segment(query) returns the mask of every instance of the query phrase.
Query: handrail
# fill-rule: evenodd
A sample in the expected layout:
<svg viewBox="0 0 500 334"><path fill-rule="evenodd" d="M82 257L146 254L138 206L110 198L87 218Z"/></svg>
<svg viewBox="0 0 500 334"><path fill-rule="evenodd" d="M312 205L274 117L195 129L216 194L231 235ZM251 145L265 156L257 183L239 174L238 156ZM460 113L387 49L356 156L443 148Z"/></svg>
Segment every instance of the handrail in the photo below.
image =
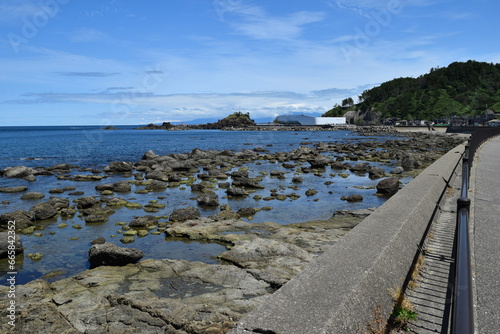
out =
<svg viewBox="0 0 500 334"><path fill-rule="evenodd" d="M451 334L474 334L473 298L472 291L471 258L469 236L469 213L471 201L468 197L469 179L470 171L474 158L475 152L483 142L492 137L500 134L500 128L477 128L474 132L465 148L462 165L462 183L461 196L457 201L457 227L455 237L454 251L455 263L454 269L453 300L453 306L451 324Z"/></svg>

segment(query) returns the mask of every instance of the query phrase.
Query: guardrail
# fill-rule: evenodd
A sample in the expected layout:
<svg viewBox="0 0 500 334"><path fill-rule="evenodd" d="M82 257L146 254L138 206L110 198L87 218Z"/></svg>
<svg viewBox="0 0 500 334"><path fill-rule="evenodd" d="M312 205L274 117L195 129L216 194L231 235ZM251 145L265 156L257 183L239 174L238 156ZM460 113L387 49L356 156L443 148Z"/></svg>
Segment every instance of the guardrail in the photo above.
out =
<svg viewBox="0 0 500 334"><path fill-rule="evenodd" d="M461 196L457 201L457 226L455 238L454 259L455 257L455 270L453 292L453 305L451 325L451 334L470 334L474 333L474 322L473 305L472 286L471 263L469 235L469 213L471 201L468 197L469 179L470 171L476 150L486 140L492 137L500 134L500 128L477 128L472 135L465 149L462 162L462 183Z"/></svg>

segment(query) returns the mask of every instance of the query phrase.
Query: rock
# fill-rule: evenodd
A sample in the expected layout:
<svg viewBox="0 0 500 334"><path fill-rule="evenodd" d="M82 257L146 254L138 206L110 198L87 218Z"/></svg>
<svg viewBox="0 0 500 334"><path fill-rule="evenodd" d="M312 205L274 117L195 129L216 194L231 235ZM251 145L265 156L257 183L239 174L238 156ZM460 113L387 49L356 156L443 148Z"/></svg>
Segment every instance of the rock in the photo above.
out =
<svg viewBox="0 0 500 334"><path fill-rule="evenodd" d="M397 167L390 171L391 174L402 174L404 172L404 168L400 166Z"/></svg>
<svg viewBox="0 0 500 334"><path fill-rule="evenodd" d="M10 230L5 232L0 232L0 258L5 258L23 253L24 251L21 240L19 235L12 235ZM11 240L12 236L14 236L14 240Z"/></svg>
<svg viewBox="0 0 500 334"><path fill-rule="evenodd" d="M160 191L165 189L169 186L165 182L157 180L150 180L147 185L145 189L148 191Z"/></svg>
<svg viewBox="0 0 500 334"><path fill-rule="evenodd" d="M357 163L349 169L352 172L356 172L360 173L367 172L372 168L369 163L365 162L366 163Z"/></svg>
<svg viewBox="0 0 500 334"><path fill-rule="evenodd" d="M30 211L33 215L35 220L43 220L52 218L56 216L57 215L57 211L55 207L50 204L46 202L42 202L36 204L30 208Z"/></svg>
<svg viewBox="0 0 500 334"><path fill-rule="evenodd" d="M354 202L363 201L363 196L358 194L353 194L355 195L343 196L342 195L341 200L345 200L349 202Z"/></svg>
<svg viewBox="0 0 500 334"><path fill-rule="evenodd" d="M65 192L64 189L58 188L52 188L54 189L50 189L49 192L49 193L60 194Z"/></svg>
<svg viewBox="0 0 500 334"><path fill-rule="evenodd" d="M154 159L159 157L159 155L158 155L151 150L147 151L142 157L142 160L147 160Z"/></svg>
<svg viewBox="0 0 500 334"><path fill-rule="evenodd" d="M102 202L94 197L81 197L76 200L77 204L77 208L80 210L85 209L87 209L100 206Z"/></svg>
<svg viewBox="0 0 500 334"><path fill-rule="evenodd" d="M165 182L169 181L169 177L163 171L159 170L153 170L155 171L148 172L145 177L147 179L157 180Z"/></svg>
<svg viewBox="0 0 500 334"><path fill-rule="evenodd" d="M379 181L376 187L377 189L377 193L389 195L391 195L395 193L399 190L399 185L400 183L398 178L396 177L390 177Z"/></svg>
<svg viewBox="0 0 500 334"><path fill-rule="evenodd" d="M254 216L256 214L257 210L253 208L245 207L247 208L241 208L236 212L239 216L244 217Z"/></svg>
<svg viewBox="0 0 500 334"><path fill-rule="evenodd" d="M96 214L91 214L84 217L85 222L89 224L96 223L102 223L106 221L107 219L107 217L102 215Z"/></svg>
<svg viewBox="0 0 500 334"><path fill-rule="evenodd" d="M15 186L13 187L0 187L0 192L5 193L14 193L23 192L29 189L28 188L27 186Z"/></svg>
<svg viewBox="0 0 500 334"><path fill-rule="evenodd" d="M372 167L369 171L369 177L373 179L376 178L380 178L385 176L385 172L382 168L378 167Z"/></svg>
<svg viewBox="0 0 500 334"><path fill-rule="evenodd" d="M171 214L169 218L170 221L184 221L192 219L195 219L201 216L200 212L197 208L193 207L185 207L187 208L182 208L174 210Z"/></svg>
<svg viewBox="0 0 500 334"><path fill-rule="evenodd" d="M317 194L319 192L315 189L309 189L305 192L306 196L313 196Z"/></svg>
<svg viewBox="0 0 500 334"><path fill-rule="evenodd" d="M119 182L113 183L113 187L112 191L122 193L131 191L131 187L129 183L126 181L123 181Z"/></svg>
<svg viewBox="0 0 500 334"><path fill-rule="evenodd" d="M234 171L229 175L233 178L248 178L249 174L248 175L248 170L236 170L238 171Z"/></svg>
<svg viewBox="0 0 500 334"><path fill-rule="evenodd" d="M103 244L107 241L106 240L105 238L101 236L102 237L99 237L96 239L90 242L92 245L99 244Z"/></svg>
<svg viewBox="0 0 500 334"><path fill-rule="evenodd" d="M295 183L301 183L303 182L303 178L301 177L296 176L292 178L292 182Z"/></svg>
<svg viewBox="0 0 500 334"><path fill-rule="evenodd" d="M26 200L36 200L44 198L45 196L44 194L37 192L30 192L23 194L21 197L21 199Z"/></svg>
<svg viewBox="0 0 500 334"><path fill-rule="evenodd" d="M199 183L195 184L192 184L191 187L191 191L196 192L204 191L202 190L206 187L203 184Z"/></svg>
<svg viewBox="0 0 500 334"><path fill-rule="evenodd" d="M335 161L331 163L331 168L334 169L342 170L350 168L351 167L347 166L349 164L345 164L339 161Z"/></svg>
<svg viewBox="0 0 500 334"><path fill-rule="evenodd" d="M226 190L226 194L229 196L238 197L248 196L248 192L244 189L242 188L232 187Z"/></svg>
<svg viewBox="0 0 500 334"><path fill-rule="evenodd" d="M368 208L368 209L348 210L338 210L332 215L336 217L341 216L348 216L355 217L364 218L368 216L376 210L376 208Z"/></svg>
<svg viewBox="0 0 500 334"><path fill-rule="evenodd" d="M119 247L110 243L106 242L102 244L96 244L91 247L88 254L88 257L90 264L93 268L104 265L113 266L123 266L130 263L135 263L141 259L145 254L141 251L137 249L131 248L127 248Z"/></svg>
<svg viewBox="0 0 500 334"><path fill-rule="evenodd" d="M131 172L134 168L133 164L131 162L119 161L114 161L116 162L112 162L107 166L104 169L105 172L116 172L120 173L125 172Z"/></svg>
<svg viewBox="0 0 500 334"><path fill-rule="evenodd" d="M143 217L139 217L131 221L129 224L130 227L141 227L154 226L158 225L158 220L155 216L149 215L147 215Z"/></svg>
<svg viewBox="0 0 500 334"><path fill-rule="evenodd" d="M113 190L113 184L98 184L100 185L96 185L95 188L98 192L99 191Z"/></svg>
<svg viewBox="0 0 500 334"><path fill-rule="evenodd" d="M323 168L329 165L332 162L326 157L322 156L315 159L312 159L308 160L308 161L311 166L311 168Z"/></svg>
<svg viewBox="0 0 500 334"><path fill-rule="evenodd" d="M18 210L13 212L0 215L0 229L4 229L4 230L8 229L10 221L15 221L15 229L18 230L27 228L34 225L32 221L34 217L32 213L22 210Z"/></svg>
<svg viewBox="0 0 500 334"><path fill-rule="evenodd" d="M234 186L238 186L250 188L263 189L266 187L262 186L248 178L244 177L238 177L240 178L233 179L232 185Z"/></svg>
<svg viewBox="0 0 500 334"><path fill-rule="evenodd" d="M198 195L197 200L198 205L203 206L211 207L215 206L219 206L219 200L218 195L214 192L209 190L205 190L203 193Z"/></svg>
<svg viewBox="0 0 500 334"><path fill-rule="evenodd" d="M16 167L7 167L3 170L4 172L4 177L11 178L24 178L29 176L33 174L33 169L23 166L18 166Z"/></svg>
<svg viewBox="0 0 500 334"><path fill-rule="evenodd" d="M56 209L58 210L61 209L69 208L69 200L65 198L58 198L52 197L47 203L51 205Z"/></svg>

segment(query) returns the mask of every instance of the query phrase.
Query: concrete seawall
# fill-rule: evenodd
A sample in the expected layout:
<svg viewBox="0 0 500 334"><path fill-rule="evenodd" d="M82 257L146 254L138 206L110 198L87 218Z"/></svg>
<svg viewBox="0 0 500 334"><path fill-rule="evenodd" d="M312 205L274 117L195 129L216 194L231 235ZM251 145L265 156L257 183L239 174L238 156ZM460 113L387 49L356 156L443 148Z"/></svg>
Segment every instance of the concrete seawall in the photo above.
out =
<svg viewBox="0 0 500 334"><path fill-rule="evenodd" d="M454 175L455 168L461 161L464 145L460 145L450 151L422 172L418 176L317 259L301 273L292 279L254 311L242 319L236 328L229 333L236 334L263 333L271 334L338 333L363 333L367 325L373 318L375 308L380 305L383 315L388 317L394 305L389 290L401 287L410 269L428 225L432 220L435 209L446 189L447 183Z"/></svg>

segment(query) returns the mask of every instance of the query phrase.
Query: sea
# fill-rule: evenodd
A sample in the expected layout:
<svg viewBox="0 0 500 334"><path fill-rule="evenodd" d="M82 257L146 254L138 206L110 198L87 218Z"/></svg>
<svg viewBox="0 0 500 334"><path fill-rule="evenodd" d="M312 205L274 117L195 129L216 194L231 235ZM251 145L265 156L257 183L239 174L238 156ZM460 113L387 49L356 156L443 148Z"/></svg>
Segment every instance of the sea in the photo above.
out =
<svg viewBox="0 0 500 334"><path fill-rule="evenodd" d="M0 127L0 169L17 166L38 167L47 167L66 162L83 168L74 170L72 174L85 174L84 169L101 169L113 161L139 162L146 151L153 150L156 154L187 153L196 148L203 150L231 150L236 152L261 147L270 152L290 151L300 146L311 146L319 142L341 143L372 140L382 141L398 138L391 135L364 136L350 131L236 131L202 130L169 131L161 130L138 130L131 126L116 126L117 130L105 130L98 126L40 126ZM108 241L122 247L138 248L146 254L144 258L158 259L165 258L218 263L217 255L226 250L225 245L168 238L163 234L142 237L127 245L120 242L120 223L128 223L135 217L151 214L140 209L119 208L104 224L87 224L77 216L66 220L59 218L37 223L37 230L30 234L20 234L25 253L16 257L16 284L23 284L35 279L51 281L73 276L89 268L88 253L92 240L102 236ZM329 218L338 210L377 207L384 203L385 198L374 195L374 187L379 180L372 180L365 174L359 174L343 171L349 175L337 176L338 171L328 170L318 176L313 173L302 174L303 182L295 185L296 189L291 189L294 172L283 168L280 163L260 160L246 165L251 177L261 176L265 189L258 190L249 197L239 200L226 199L224 189L214 188L222 204L229 204L234 211L244 207L260 208L271 205L272 210L259 212L253 217L243 219L256 224L270 221L282 224L287 224ZM27 185L30 192L41 192L47 195L43 199L31 201L21 200L22 193L0 193L0 214L20 210L29 210L35 203L48 200L49 196L68 198L72 201L78 196L70 196L67 192L60 194L48 194L50 189L72 186L84 192L84 196L102 196L95 189L95 185L135 179L118 175L114 175L97 182L78 182L58 179L54 176L37 176L36 182L0 177L0 187ZM117 195L127 200L144 205L153 200L167 205L154 215L166 218L176 208L198 205L189 187L168 188L160 193L138 194L134 185L131 193ZM287 194L294 192L302 196L296 200L274 201L255 200L252 195L269 196L270 189L277 189L278 193ZM7 272L11 272L6 259L0 259L0 284L6 285ZM349 203L339 198L351 194L363 194L363 202ZM389 171L396 166L396 161L369 163ZM271 170L281 170L286 172L284 180L269 176ZM218 213L219 209L200 208L202 215L207 216ZM309 189L315 189L319 192L312 197L304 194ZM33 260L28 254L42 254L41 259ZM404 184L411 179L402 179Z"/></svg>

